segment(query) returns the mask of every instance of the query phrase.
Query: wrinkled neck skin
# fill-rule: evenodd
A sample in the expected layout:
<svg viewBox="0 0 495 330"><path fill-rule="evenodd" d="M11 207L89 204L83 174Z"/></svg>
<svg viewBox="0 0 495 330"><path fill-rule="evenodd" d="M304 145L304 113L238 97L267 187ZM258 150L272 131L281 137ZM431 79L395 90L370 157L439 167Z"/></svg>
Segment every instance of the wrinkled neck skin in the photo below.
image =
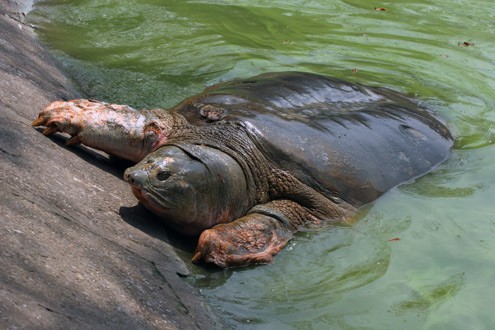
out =
<svg viewBox="0 0 495 330"><path fill-rule="evenodd" d="M188 125L179 130L173 130L167 138L167 144L171 144L179 146L193 145L202 146L206 146L224 153L236 161L242 170L247 186L246 199L249 200L249 204L254 205L268 202L270 200L269 183L270 163L258 149L242 124L236 123L223 123L201 126Z"/></svg>

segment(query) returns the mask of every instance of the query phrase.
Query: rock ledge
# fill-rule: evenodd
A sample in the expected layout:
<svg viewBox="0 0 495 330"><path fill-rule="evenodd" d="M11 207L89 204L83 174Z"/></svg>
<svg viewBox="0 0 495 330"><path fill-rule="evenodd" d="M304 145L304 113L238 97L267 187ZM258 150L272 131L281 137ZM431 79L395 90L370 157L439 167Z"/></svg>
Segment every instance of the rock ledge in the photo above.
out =
<svg viewBox="0 0 495 330"><path fill-rule="evenodd" d="M20 9L15 1L5 1L0 10L0 144L0 233L0 328L7 329L29 328L66 329L70 328L87 329L113 328L128 329L205 329L221 328L220 323L211 314L199 293L177 274L188 274L188 268L178 256L163 227L149 220L150 214L138 206L127 185L121 178L123 169L116 169L96 154L77 148L64 148L62 138L47 138L29 125L39 111L53 100L74 98L80 95L36 40L33 31L23 23L23 11L31 8L32 2L26 0Z"/></svg>

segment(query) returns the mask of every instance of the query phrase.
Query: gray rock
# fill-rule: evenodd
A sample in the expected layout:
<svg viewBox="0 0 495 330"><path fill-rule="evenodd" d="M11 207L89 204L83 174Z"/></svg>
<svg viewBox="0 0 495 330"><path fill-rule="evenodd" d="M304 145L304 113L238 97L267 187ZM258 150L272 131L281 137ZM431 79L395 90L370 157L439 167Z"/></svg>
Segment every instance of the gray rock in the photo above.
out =
<svg viewBox="0 0 495 330"><path fill-rule="evenodd" d="M126 183L121 179L123 170L112 166L105 157L87 149L62 147L63 138L47 138L29 125L39 111L53 100L74 98L80 95L52 61L49 55L38 43L32 30L23 23L23 15L16 1L3 2L0 14L0 125L0 258L0 329L32 328L62 329L75 328L87 329L112 328L145 329L151 328L168 329L220 328L221 324L212 315L200 294L179 276L188 273L188 268L179 257L164 228L151 220L152 216L137 203Z"/></svg>

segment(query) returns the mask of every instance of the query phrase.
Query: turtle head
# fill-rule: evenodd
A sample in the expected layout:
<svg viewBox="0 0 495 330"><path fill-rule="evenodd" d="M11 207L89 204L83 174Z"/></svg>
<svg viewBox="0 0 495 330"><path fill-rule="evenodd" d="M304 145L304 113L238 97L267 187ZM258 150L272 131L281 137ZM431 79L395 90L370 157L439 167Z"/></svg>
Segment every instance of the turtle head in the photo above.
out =
<svg viewBox="0 0 495 330"><path fill-rule="evenodd" d="M139 163L125 171L124 178L131 186L134 194L141 203L152 212L156 214L174 229L186 235L196 235L209 228L219 223L229 222L245 213L248 208L246 179L241 168L237 162L228 155L216 149L206 146L188 145L188 147L167 145L148 155Z"/></svg>

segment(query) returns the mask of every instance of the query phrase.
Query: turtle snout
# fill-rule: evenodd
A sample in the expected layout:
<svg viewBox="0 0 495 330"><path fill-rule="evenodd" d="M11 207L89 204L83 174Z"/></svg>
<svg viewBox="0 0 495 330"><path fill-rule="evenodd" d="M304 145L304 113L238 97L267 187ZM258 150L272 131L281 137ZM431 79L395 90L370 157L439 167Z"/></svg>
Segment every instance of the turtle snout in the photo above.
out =
<svg viewBox="0 0 495 330"><path fill-rule="evenodd" d="M148 175L146 171L141 169L128 168L124 173L124 180L132 186L143 187L147 179Z"/></svg>

